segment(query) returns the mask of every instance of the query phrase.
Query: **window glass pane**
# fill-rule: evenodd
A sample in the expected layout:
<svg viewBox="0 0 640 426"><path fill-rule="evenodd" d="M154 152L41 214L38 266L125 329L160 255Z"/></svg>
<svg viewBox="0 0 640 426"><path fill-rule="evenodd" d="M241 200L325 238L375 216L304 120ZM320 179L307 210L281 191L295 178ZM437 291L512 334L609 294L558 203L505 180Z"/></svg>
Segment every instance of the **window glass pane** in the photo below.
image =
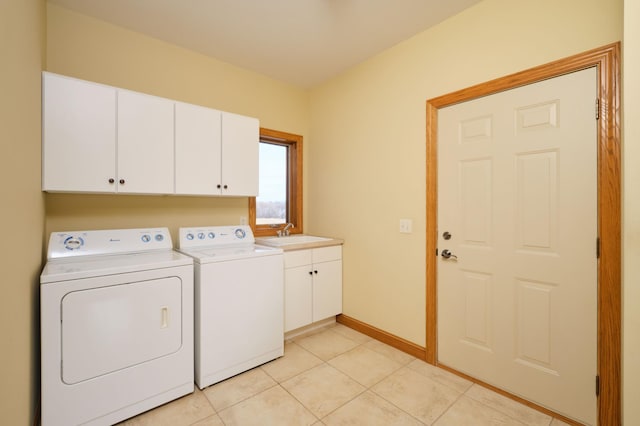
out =
<svg viewBox="0 0 640 426"><path fill-rule="evenodd" d="M287 222L287 146L261 142L259 153L259 195L256 199L256 224L282 224Z"/></svg>

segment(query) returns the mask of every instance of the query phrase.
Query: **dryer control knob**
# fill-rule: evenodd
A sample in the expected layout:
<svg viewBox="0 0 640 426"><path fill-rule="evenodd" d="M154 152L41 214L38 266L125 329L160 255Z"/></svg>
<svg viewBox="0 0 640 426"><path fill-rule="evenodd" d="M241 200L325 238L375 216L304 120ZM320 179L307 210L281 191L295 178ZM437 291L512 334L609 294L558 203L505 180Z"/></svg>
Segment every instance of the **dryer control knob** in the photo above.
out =
<svg viewBox="0 0 640 426"><path fill-rule="evenodd" d="M71 251L79 249L84 245L84 241L82 237L76 236L69 236L64 240L63 244L65 248L66 249Z"/></svg>
<svg viewBox="0 0 640 426"><path fill-rule="evenodd" d="M186 236L187 241L188 240L192 240L194 239L194 235L190 233L189 232Z"/></svg>
<svg viewBox="0 0 640 426"><path fill-rule="evenodd" d="M142 235L141 240L145 243L147 243L151 240L151 236L149 234L146 234Z"/></svg>
<svg viewBox="0 0 640 426"><path fill-rule="evenodd" d="M204 240L205 236L204 232L199 232L197 236L198 236L198 239L202 240L203 238Z"/></svg>

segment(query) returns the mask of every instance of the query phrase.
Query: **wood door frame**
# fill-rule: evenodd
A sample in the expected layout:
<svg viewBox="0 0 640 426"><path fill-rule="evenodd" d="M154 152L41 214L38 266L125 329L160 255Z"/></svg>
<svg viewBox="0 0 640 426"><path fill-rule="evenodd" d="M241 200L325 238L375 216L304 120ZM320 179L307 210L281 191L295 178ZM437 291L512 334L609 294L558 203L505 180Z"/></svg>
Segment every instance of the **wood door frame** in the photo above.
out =
<svg viewBox="0 0 640 426"><path fill-rule="evenodd" d="M444 107L596 66L598 76L599 118L597 125L598 161L598 233L600 244L600 255L598 265L598 280L597 365L600 387L598 402L598 425L618 425L622 423L621 400L621 176L620 41L576 55L428 100L426 104L427 185L426 240L426 362L438 366L437 353L437 188L437 150L438 110Z"/></svg>

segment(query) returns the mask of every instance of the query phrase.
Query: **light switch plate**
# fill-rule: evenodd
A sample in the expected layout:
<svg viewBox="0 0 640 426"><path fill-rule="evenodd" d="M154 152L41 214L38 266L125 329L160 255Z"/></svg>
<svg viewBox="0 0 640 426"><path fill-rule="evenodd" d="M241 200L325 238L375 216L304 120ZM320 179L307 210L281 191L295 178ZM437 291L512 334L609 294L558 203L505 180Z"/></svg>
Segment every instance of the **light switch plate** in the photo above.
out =
<svg viewBox="0 0 640 426"><path fill-rule="evenodd" d="M400 223L399 230L400 233L412 233L412 220L410 219L400 219Z"/></svg>

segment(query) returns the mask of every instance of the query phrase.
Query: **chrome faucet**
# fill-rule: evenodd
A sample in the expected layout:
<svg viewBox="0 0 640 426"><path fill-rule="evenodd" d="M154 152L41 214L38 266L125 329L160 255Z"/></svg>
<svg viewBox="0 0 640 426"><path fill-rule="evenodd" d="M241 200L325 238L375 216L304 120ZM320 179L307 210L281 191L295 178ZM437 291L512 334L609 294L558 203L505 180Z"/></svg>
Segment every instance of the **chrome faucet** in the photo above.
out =
<svg viewBox="0 0 640 426"><path fill-rule="evenodd" d="M280 237L285 236L289 236L290 234L290 229L295 227L294 226L293 223L287 223L285 227L282 230L278 230L277 232L277 236Z"/></svg>

